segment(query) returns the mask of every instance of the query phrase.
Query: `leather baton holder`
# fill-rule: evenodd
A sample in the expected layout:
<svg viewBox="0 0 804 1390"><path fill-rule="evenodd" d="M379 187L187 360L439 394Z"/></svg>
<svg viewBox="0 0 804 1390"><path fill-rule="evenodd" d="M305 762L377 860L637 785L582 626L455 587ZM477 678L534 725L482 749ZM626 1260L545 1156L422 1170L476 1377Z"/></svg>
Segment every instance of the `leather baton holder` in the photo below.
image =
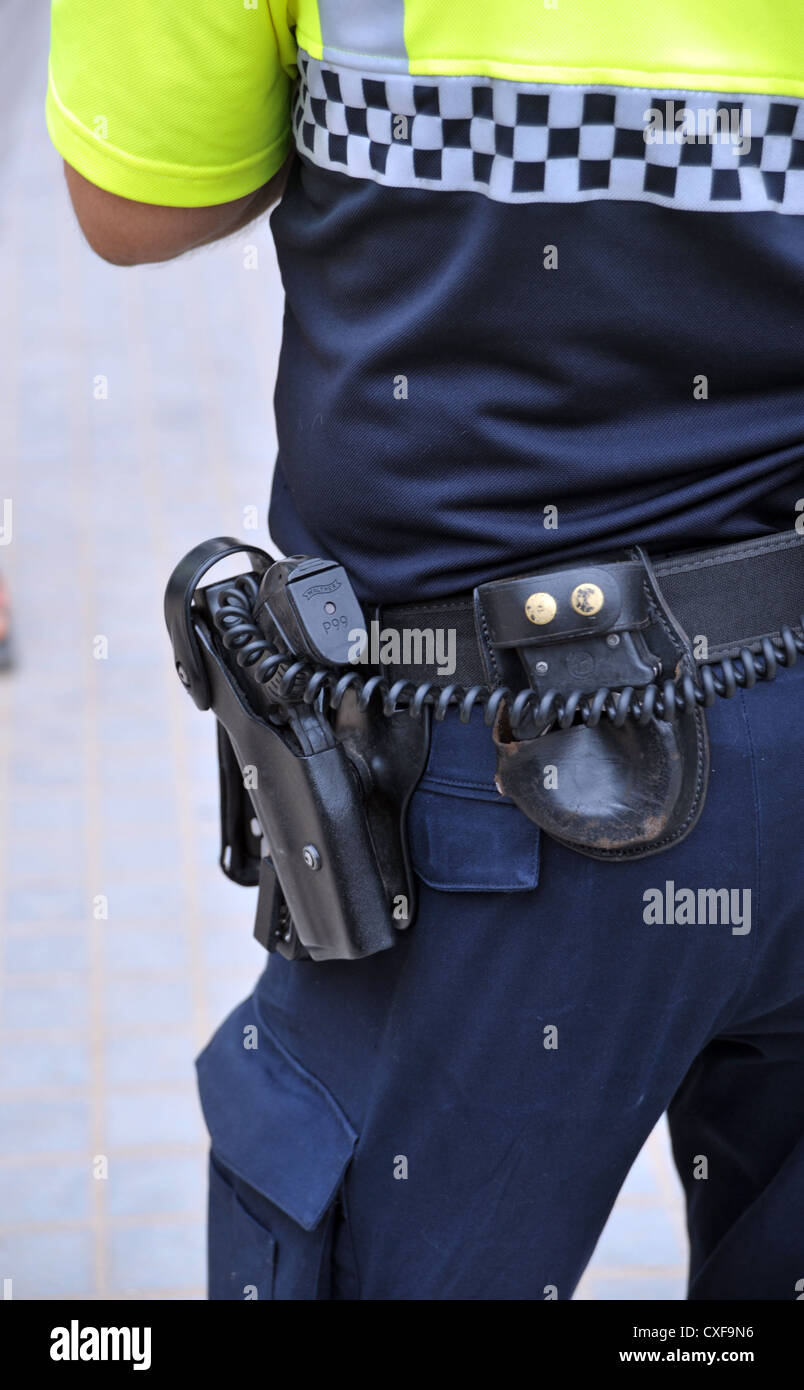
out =
<svg viewBox="0 0 804 1390"><path fill-rule="evenodd" d="M628 717L620 726L604 715L594 727L578 724L545 732L523 723L514 732L509 708L503 704L494 725L498 788L550 837L588 857L620 861L658 854L679 842L694 828L704 804L709 772L709 743L704 710L699 706L670 720ZM554 691L564 701L605 688L614 693L695 674L695 661L688 636L679 626L665 601L647 556L637 547L622 561L557 570L546 574L492 582L475 589L475 621L490 683L518 688L523 666L540 700Z"/></svg>

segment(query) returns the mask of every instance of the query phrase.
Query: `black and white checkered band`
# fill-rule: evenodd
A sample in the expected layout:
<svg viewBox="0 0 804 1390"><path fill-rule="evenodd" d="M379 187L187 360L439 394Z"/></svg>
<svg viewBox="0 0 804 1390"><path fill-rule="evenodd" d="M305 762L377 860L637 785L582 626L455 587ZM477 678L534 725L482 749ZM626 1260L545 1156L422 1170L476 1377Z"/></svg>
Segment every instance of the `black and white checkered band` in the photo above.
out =
<svg viewBox="0 0 804 1390"><path fill-rule="evenodd" d="M420 77L399 73L381 75L321 62L301 51L292 123L298 150L316 165L396 187L474 191L504 202L564 202L604 198L648 201L681 209L719 211L770 211L804 214L804 100L783 97L547 84L523 84L504 79L476 77Z"/></svg>

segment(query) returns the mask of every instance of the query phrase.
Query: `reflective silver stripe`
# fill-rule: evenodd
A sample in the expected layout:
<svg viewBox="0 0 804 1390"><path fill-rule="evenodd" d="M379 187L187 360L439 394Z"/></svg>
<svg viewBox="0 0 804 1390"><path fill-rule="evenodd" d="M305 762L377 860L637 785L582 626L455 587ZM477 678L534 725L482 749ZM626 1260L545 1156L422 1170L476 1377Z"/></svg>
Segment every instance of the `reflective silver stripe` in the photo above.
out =
<svg viewBox="0 0 804 1390"><path fill-rule="evenodd" d="M404 35L405 0L318 0L324 60L335 60L347 53L359 56L363 69L408 72L409 64Z"/></svg>
<svg viewBox="0 0 804 1390"><path fill-rule="evenodd" d="M687 210L804 213L804 100L784 97L515 82L504 79L464 76L433 78L319 62L299 52L300 79L294 106L294 131L299 152L317 165L392 186L479 193L503 202L568 202L594 199L639 200Z"/></svg>

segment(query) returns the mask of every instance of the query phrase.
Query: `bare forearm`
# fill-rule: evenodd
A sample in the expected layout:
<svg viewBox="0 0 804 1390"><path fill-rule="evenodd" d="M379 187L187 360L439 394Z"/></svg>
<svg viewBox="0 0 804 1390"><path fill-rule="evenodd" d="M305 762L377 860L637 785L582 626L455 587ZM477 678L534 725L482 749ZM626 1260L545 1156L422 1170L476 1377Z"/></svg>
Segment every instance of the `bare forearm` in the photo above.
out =
<svg viewBox="0 0 804 1390"><path fill-rule="evenodd" d="M76 217L91 247L104 259L115 265L126 266L170 260L191 249L203 246L236 232L260 215L281 196L293 157L292 153L275 176L259 189L236 200L207 207L180 208L141 203L109 193L91 183L65 162L65 177Z"/></svg>

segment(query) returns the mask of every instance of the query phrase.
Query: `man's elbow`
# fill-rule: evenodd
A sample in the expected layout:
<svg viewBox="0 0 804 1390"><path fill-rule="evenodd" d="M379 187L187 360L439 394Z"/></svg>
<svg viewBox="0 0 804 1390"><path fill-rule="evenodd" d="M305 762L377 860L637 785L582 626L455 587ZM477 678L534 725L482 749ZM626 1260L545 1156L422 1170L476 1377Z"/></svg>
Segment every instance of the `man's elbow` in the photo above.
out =
<svg viewBox="0 0 804 1390"><path fill-rule="evenodd" d="M93 184L65 162L65 176L74 211L84 236L94 252L110 264L125 267L170 260L235 228L240 217L255 195L249 195L229 203L204 207L173 207L137 202L106 191Z"/></svg>
<svg viewBox="0 0 804 1390"><path fill-rule="evenodd" d="M180 244L167 251L158 244L150 245L144 241L135 246L96 234L82 226L85 239L93 252L104 261L116 267L132 267L140 265L157 263L173 259L192 247L195 243Z"/></svg>
<svg viewBox="0 0 804 1390"><path fill-rule="evenodd" d="M105 229L95 227L77 214L77 218L87 244L96 255L109 264L118 267L129 267L156 262L169 258L159 253L158 248L149 246L146 242L140 242L135 246L109 235Z"/></svg>

